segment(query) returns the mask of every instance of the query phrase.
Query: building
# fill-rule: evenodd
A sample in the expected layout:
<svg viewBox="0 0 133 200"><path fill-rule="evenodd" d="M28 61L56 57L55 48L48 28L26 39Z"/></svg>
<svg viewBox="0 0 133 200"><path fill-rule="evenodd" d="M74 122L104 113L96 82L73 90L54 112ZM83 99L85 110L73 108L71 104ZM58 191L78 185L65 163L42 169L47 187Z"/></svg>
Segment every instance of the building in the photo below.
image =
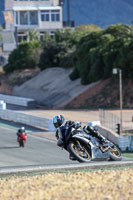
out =
<svg viewBox="0 0 133 200"><path fill-rule="evenodd" d="M45 33L45 31L47 31L51 34L53 34L57 29L61 29L62 27L62 7L60 4L60 0L5 0L5 4L4 15L5 21L3 33L3 52L10 52L15 48L17 44L23 41L27 40L27 33L31 30L37 30L38 34L38 37L42 37Z"/></svg>

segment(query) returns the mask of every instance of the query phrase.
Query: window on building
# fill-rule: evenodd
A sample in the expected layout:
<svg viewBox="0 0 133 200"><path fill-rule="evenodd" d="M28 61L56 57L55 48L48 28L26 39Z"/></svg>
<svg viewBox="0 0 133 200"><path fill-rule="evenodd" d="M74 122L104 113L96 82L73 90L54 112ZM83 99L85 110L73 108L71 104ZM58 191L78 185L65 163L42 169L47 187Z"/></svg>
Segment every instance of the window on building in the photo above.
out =
<svg viewBox="0 0 133 200"><path fill-rule="evenodd" d="M60 21L60 11L58 10L52 10L51 13L51 21Z"/></svg>
<svg viewBox="0 0 133 200"><path fill-rule="evenodd" d="M60 10L44 10L42 11L41 12L41 21L54 21L52 22L56 21L54 22L60 21Z"/></svg>
<svg viewBox="0 0 133 200"><path fill-rule="evenodd" d="M20 24L23 25L28 25L28 11L20 11Z"/></svg>
<svg viewBox="0 0 133 200"><path fill-rule="evenodd" d="M18 38L18 43L20 43L26 41L27 41L27 37L26 33L22 32L18 32L17 36Z"/></svg>
<svg viewBox="0 0 133 200"><path fill-rule="evenodd" d="M18 25L19 24L18 19L18 12L15 12L15 16L16 24Z"/></svg>
<svg viewBox="0 0 133 200"><path fill-rule="evenodd" d="M31 11L29 12L30 16L30 25L37 25L38 23L38 15L37 11Z"/></svg>
<svg viewBox="0 0 133 200"><path fill-rule="evenodd" d="M50 10L45 10L47 11L41 11L41 21L50 21Z"/></svg>
<svg viewBox="0 0 133 200"><path fill-rule="evenodd" d="M15 20L17 25L38 25L38 12L36 11L18 11L16 12L15 13L15 17L16 19Z"/></svg>

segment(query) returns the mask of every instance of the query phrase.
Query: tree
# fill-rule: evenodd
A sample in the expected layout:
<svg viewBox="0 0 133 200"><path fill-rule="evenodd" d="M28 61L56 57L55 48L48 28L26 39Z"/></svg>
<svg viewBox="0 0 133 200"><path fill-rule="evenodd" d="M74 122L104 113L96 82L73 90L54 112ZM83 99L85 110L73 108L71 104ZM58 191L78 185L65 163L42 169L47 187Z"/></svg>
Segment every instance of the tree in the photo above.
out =
<svg viewBox="0 0 133 200"><path fill-rule="evenodd" d="M116 24L118 25L112 25L108 27L108 28L104 30L94 31L85 35L85 36L81 37L80 41L78 42L75 54L76 57L75 62L75 68L69 77L73 80L79 77L81 77L81 82L84 84L88 84L88 83L96 81L100 79L104 79L109 77L112 76L112 70L114 67L118 67L122 69L123 71L123 76L128 77L132 77L133 75L133 63L132 59L133 53L133 27L121 24Z"/></svg>

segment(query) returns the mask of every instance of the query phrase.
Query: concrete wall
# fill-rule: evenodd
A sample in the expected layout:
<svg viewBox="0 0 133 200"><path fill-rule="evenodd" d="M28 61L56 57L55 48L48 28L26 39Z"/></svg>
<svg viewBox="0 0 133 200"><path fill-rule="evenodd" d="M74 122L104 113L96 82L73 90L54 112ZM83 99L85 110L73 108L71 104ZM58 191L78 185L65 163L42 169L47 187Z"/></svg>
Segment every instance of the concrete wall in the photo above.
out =
<svg viewBox="0 0 133 200"><path fill-rule="evenodd" d="M133 137L132 135L126 136L120 136L109 129L106 128L102 126L97 126L98 129L101 134L115 144L123 151L129 150L127 151L133 151Z"/></svg>
<svg viewBox="0 0 133 200"><path fill-rule="evenodd" d="M0 118L6 120L15 122L23 124L32 126L37 128L44 129L50 131L54 131L54 127L52 125L52 120L47 118L35 116L27 114L20 112L18 112L6 109L0 109Z"/></svg>
<svg viewBox="0 0 133 200"><path fill-rule="evenodd" d="M106 128L102 126L97 126L99 132L105 137L114 143L118 145L118 138L120 136L109 129Z"/></svg>

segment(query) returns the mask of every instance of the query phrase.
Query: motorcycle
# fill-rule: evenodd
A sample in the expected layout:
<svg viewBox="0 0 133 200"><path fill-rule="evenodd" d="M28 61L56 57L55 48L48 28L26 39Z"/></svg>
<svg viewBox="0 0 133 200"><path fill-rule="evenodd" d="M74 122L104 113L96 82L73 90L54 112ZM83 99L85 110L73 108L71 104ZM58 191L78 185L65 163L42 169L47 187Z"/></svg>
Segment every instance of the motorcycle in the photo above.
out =
<svg viewBox="0 0 133 200"><path fill-rule="evenodd" d="M74 125L71 128L71 130L68 137L67 138L63 143L59 137L58 144L56 145L60 146L68 151L77 161L82 162L86 162L98 160L119 161L122 159L121 152L117 146L113 143L106 139L106 143L101 144L98 138L93 137L84 131L84 127L83 130L79 129L79 124L77 128L74 123Z"/></svg>
<svg viewBox="0 0 133 200"><path fill-rule="evenodd" d="M27 138L27 134L24 132L25 133L21 133L18 137L19 146L22 147L24 147L26 143Z"/></svg>

